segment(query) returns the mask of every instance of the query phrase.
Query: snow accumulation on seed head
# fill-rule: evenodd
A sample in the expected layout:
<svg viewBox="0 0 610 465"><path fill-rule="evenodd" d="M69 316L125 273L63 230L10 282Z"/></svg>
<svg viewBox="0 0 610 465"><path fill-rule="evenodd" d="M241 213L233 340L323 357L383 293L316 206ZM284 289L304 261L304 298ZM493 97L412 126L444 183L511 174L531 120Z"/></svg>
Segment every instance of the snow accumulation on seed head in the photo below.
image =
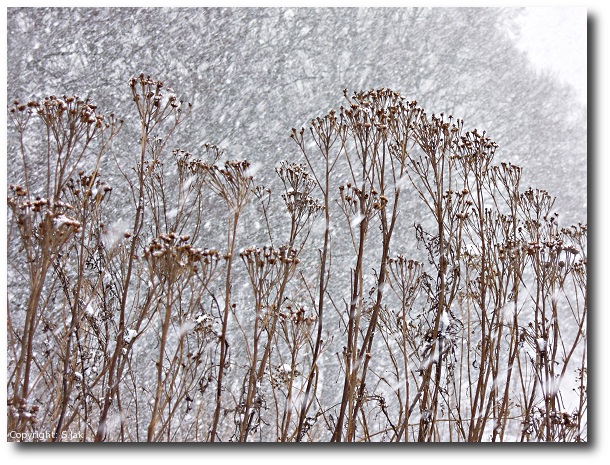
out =
<svg viewBox="0 0 610 465"><path fill-rule="evenodd" d="M136 330L134 329L127 329L124 338L124 342L128 344L132 342L132 341L137 335L138 334Z"/></svg>

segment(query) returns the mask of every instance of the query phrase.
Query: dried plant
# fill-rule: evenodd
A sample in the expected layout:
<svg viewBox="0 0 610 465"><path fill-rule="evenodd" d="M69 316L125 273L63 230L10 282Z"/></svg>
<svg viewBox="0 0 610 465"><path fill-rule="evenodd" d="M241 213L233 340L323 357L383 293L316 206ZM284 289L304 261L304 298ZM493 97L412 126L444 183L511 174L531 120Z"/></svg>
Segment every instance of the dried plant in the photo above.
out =
<svg viewBox="0 0 610 465"><path fill-rule="evenodd" d="M64 441L346 441L424 442L587 441L587 225L563 226L553 208L555 199L546 191L522 187L522 168L506 163L493 164L498 146L485 132L464 130L464 122L449 115L431 115L389 88L344 95L347 103L290 134L304 160L279 162L273 189L255 184L253 168L247 160L226 160L223 150L207 143L199 155L167 146L191 108L161 82L141 74L129 81L140 135L140 150L130 172L115 155L120 178L109 183L101 168L124 121L100 114L91 100L53 96L39 102L15 103L9 109L22 170L8 189L8 429L21 439ZM252 214L264 217L266 244L252 244ZM115 217L119 201L131 213L127 222Z"/></svg>

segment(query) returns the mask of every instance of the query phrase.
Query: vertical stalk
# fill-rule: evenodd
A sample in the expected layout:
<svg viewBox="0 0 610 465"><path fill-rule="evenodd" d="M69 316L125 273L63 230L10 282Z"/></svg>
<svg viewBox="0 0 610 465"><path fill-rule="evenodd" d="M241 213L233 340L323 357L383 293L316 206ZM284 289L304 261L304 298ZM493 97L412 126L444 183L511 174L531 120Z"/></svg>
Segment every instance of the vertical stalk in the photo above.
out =
<svg viewBox="0 0 610 465"><path fill-rule="evenodd" d="M217 430L222 402L223 376L226 362L227 348L228 344L226 340L227 332L227 326L230 309L231 289L231 274L237 226L240 211L236 209L233 214L232 220L229 219L227 243L228 243L228 249L227 270L225 280L225 302L222 321L220 359L216 390L216 405L209 437L210 442L216 442Z"/></svg>

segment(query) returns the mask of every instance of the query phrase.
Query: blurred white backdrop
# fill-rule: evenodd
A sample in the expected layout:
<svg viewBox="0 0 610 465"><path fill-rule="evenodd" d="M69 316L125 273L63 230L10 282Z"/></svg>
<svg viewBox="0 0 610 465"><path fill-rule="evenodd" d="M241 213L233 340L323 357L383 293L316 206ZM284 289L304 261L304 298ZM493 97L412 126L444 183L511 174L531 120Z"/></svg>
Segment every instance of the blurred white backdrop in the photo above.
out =
<svg viewBox="0 0 610 465"><path fill-rule="evenodd" d="M522 27L518 40L519 47L527 52L533 62L539 70L550 72L564 82L569 84L575 88L581 101L586 104L587 88L587 10L586 6L574 7L530 7L526 9L527 13L520 22Z"/></svg>

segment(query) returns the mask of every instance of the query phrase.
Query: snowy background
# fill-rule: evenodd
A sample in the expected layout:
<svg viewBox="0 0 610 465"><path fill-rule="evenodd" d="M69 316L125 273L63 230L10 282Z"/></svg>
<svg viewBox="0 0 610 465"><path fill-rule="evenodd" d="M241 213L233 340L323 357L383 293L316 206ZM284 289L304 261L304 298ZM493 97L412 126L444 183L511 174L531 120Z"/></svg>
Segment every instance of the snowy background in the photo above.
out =
<svg viewBox="0 0 610 465"><path fill-rule="evenodd" d="M531 36L531 29L519 30L525 13L517 9L316 9L312 8L190 9L9 9L7 28L7 100L70 94L93 97L101 111L129 118L133 112L127 80L140 72L161 80L194 105L192 116L174 144L195 153L207 142L222 146L230 158L245 158L260 166L264 177L279 160L298 154L289 137L291 127L298 128L342 103L342 93L388 86L432 113L444 112L465 119L466 129L484 129L500 146L496 158L525 167L524 185L545 189L558 198L556 208L565 223L586 222L586 107L582 91L550 69L533 65L541 60L523 50ZM132 123L122 134L126 160L136 127ZM574 15L585 28L583 10L576 10ZM577 65L575 72L581 82L586 70Z"/></svg>
<svg viewBox="0 0 610 465"><path fill-rule="evenodd" d="M194 104L193 115L179 136L193 152L206 143L220 144L232 158L244 157L260 165L262 177L280 160L297 154L288 137L290 128L305 125L308 120L341 103L342 89L355 90L390 86L430 111L453 113L465 119L467 128L484 128L500 145L497 158L525 166L526 184L546 189L558 197L556 208L565 224L587 220L587 118L582 82L585 71L579 63L574 78L556 74L528 46L527 28L520 30L524 16L517 10L443 10L415 12L410 10L330 10L298 9L248 10L103 10L9 10L7 18L7 100L37 98L52 94L74 93L92 96L102 110L130 118L133 113L126 81L141 72L162 80ZM123 134L126 146L135 140L127 127Z"/></svg>

